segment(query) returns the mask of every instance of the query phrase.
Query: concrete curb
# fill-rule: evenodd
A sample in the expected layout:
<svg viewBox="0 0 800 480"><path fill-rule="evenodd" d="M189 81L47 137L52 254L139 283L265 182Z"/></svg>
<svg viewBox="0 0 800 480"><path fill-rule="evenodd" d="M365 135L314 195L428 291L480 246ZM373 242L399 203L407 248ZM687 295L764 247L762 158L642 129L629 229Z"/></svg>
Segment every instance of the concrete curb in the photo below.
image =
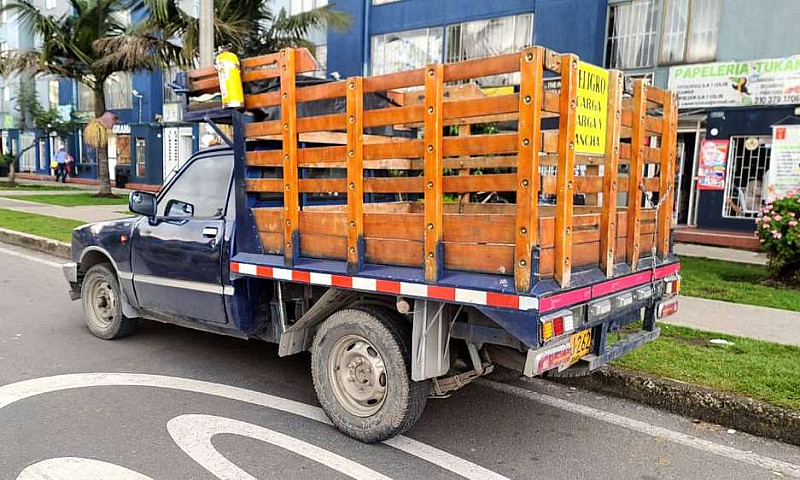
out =
<svg viewBox="0 0 800 480"><path fill-rule="evenodd" d="M65 259L71 259L71 246L67 243L47 238L11 230L0 228L0 242L21 246L29 249L47 253L51 255Z"/></svg>
<svg viewBox="0 0 800 480"><path fill-rule="evenodd" d="M631 400L653 407L707 422L718 424L756 435L774 439L800 446L800 412L778 407L759 400L722 392L692 384L645 374L615 367L605 367L588 377L574 378L552 379L558 382Z"/></svg>

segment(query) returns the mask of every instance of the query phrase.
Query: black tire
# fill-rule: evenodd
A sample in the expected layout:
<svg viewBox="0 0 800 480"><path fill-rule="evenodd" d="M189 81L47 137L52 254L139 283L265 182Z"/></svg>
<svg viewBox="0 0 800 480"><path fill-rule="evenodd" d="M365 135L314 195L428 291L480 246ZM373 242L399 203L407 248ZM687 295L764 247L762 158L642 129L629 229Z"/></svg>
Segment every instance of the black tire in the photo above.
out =
<svg viewBox="0 0 800 480"><path fill-rule="evenodd" d="M410 375L411 353L411 326L401 318L387 310L370 307L358 307L338 311L325 320L316 334L312 348L312 377L317 395L322 407L335 426L348 436L367 443L378 442L398 435L408 430L418 421L425 407L429 391L429 382L413 382ZM334 379L336 385L331 384L331 374L340 371L333 364L332 354L339 343L354 337L362 338L376 351L385 368L383 401L375 407L377 411L360 415L352 414L353 406L349 408L338 400L334 389L339 388L338 396L342 397L341 381Z"/></svg>
<svg viewBox="0 0 800 480"><path fill-rule="evenodd" d="M120 288L117 278L111 267L106 264L99 264L90 268L82 282L81 296L84 319L90 331L99 338L108 340L120 338L132 334L138 325L138 319L125 317L122 312L122 300Z"/></svg>

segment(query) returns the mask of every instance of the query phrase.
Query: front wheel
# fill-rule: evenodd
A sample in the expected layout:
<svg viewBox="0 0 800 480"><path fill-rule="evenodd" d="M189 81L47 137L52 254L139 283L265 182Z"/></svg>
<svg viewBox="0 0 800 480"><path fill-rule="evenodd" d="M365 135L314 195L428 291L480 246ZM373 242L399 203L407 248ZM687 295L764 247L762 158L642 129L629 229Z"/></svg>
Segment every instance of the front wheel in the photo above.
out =
<svg viewBox="0 0 800 480"><path fill-rule="evenodd" d="M428 382L414 382L410 378L411 326L387 310L372 308L354 308L337 311L322 324L315 337L312 348L312 376L316 392L323 409L336 427L353 438L369 443L382 441L402 433L412 427L420 417L425 406L429 389Z"/></svg>
<svg viewBox="0 0 800 480"><path fill-rule="evenodd" d="M97 337L109 340L123 337L133 333L137 326L138 320L134 318L128 318L123 315L120 287L116 276L110 267L105 264L98 264L89 269L83 280L81 293L84 318L89 329Z"/></svg>

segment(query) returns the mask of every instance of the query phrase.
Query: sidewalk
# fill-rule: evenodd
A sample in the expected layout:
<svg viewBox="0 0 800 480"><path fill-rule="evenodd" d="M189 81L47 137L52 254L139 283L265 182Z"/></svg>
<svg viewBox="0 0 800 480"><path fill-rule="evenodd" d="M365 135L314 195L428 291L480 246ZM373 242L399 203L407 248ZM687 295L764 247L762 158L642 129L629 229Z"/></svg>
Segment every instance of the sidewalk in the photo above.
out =
<svg viewBox="0 0 800 480"><path fill-rule="evenodd" d="M66 207L26 201L4 197L0 194L0 208L21 212L44 215L87 222L87 223L127 217L133 215L129 213L119 213L127 210L126 205L103 205Z"/></svg>
<svg viewBox="0 0 800 480"><path fill-rule="evenodd" d="M690 297L681 296L679 303L679 312L664 319L663 323L688 327L707 331L758 339L781 344L800 346L800 313L791 311Z"/></svg>
<svg viewBox="0 0 800 480"><path fill-rule="evenodd" d="M705 258L738 263L761 265L766 265L766 257L763 253L729 248L680 243L676 243L673 248L674 253L679 256Z"/></svg>
<svg viewBox="0 0 800 480"><path fill-rule="evenodd" d="M36 185L53 186L55 190L34 190L29 194L60 194L79 193L83 191L95 192L99 189L97 185L77 183L68 182L66 183L44 180L36 180L21 178L17 178L15 183L25 185ZM112 192L117 195L126 195L132 190L113 187ZM27 191L20 191L8 190L10 191L0 191L0 194L7 192L7 194L18 195L27 194ZM65 186L75 190L58 190L58 188ZM0 179L0 183L9 181L5 177Z"/></svg>

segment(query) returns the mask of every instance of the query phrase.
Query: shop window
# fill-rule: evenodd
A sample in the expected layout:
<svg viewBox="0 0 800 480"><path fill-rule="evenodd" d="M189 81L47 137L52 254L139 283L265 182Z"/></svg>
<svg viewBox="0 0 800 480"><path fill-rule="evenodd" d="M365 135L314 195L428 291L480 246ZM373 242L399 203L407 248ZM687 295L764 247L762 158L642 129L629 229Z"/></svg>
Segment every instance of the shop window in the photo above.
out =
<svg viewBox="0 0 800 480"><path fill-rule="evenodd" d="M532 44L533 32L533 14L521 14L523 15L509 16L470 22L466 22L447 26L446 33L445 61L449 63L516 52ZM513 84L519 83L518 74L509 74L483 79L479 83L483 86L490 86Z"/></svg>
<svg viewBox="0 0 800 480"><path fill-rule="evenodd" d="M718 27L722 8L722 0L665 0L665 4L660 57L660 63L665 64L701 62L714 60L716 56Z"/></svg>
<svg viewBox="0 0 800 480"><path fill-rule="evenodd" d="M373 75L378 75L419 68L429 64L440 62L442 57L442 29L437 27L372 36L372 62L371 67Z"/></svg>
<svg viewBox="0 0 800 480"><path fill-rule="evenodd" d="M129 72L117 72L107 79L104 86L105 95L106 109L128 109L132 108L132 74ZM78 91L78 111L94 112L94 95L92 90L85 84L79 82Z"/></svg>
<svg viewBox="0 0 800 480"><path fill-rule="evenodd" d="M657 37L657 30L659 11L659 0L634 0L609 6L607 39L606 44L606 56L605 63L608 68L625 69L635 69L648 68L654 66Z"/></svg>
<svg viewBox="0 0 800 480"><path fill-rule="evenodd" d="M136 176L140 178L145 178L147 173L146 139L137 137L135 140Z"/></svg>
<svg viewBox="0 0 800 480"><path fill-rule="evenodd" d="M765 193L771 153L771 137L742 137L731 137L729 160L726 173L727 179L724 193L723 216L730 218L755 218L766 197Z"/></svg>

